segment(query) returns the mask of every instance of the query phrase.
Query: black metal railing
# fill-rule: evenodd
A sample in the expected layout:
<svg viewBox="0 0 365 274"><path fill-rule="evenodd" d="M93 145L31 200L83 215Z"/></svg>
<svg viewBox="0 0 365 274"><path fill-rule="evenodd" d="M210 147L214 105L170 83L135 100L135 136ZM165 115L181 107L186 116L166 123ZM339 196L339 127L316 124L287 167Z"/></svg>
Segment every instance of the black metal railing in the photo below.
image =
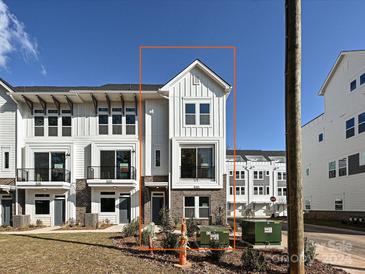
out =
<svg viewBox="0 0 365 274"><path fill-rule="evenodd" d="M17 169L17 181L22 182L29 182L33 181L38 182L66 182L70 183L71 176L71 172L69 170L56 168L20 168L22 169Z"/></svg>
<svg viewBox="0 0 365 274"><path fill-rule="evenodd" d="M184 165L180 167L180 178L189 179L189 178L194 179L215 179L215 166L200 166L188 165Z"/></svg>
<svg viewBox="0 0 365 274"><path fill-rule="evenodd" d="M134 167L132 166L124 166L126 167L120 166L89 166L87 170L87 179L135 179L136 177L136 172Z"/></svg>

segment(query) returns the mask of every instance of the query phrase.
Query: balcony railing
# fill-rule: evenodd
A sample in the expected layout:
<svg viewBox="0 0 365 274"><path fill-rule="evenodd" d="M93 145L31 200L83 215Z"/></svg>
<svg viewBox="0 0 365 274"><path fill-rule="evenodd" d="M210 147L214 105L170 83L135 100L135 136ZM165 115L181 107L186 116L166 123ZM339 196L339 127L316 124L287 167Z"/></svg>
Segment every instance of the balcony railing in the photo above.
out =
<svg viewBox="0 0 365 274"><path fill-rule="evenodd" d="M66 182L70 183L71 173L70 171L65 169L51 168L24 168L20 169L17 169L17 181L20 182Z"/></svg>
<svg viewBox="0 0 365 274"><path fill-rule="evenodd" d="M189 165L185 165L180 167L180 178L187 179L215 179L215 166L197 166Z"/></svg>
<svg viewBox="0 0 365 274"><path fill-rule="evenodd" d="M135 180L136 178L136 172L134 167L132 166L121 167L119 166L89 166L87 172L87 179L104 179L108 180L113 179L119 179L121 180L126 179L126 180L130 179Z"/></svg>

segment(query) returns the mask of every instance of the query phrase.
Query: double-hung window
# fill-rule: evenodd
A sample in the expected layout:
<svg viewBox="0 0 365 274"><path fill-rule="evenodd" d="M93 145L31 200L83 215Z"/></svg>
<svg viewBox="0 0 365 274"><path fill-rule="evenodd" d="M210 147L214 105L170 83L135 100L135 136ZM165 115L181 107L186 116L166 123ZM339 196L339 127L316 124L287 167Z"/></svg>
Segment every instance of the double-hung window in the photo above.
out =
<svg viewBox="0 0 365 274"><path fill-rule="evenodd" d="M241 177L241 180L244 180L245 178L245 171L241 171L240 173Z"/></svg>
<svg viewBox="0 0 365 274"><path fill-rule="evenodd" d="M196 218L205 219L209 218L210 212L210 201L209 197L193 196L189 196L191 197L184 197L184 212L185 218Z"/></svg>
<svg viewBox="0 0 365 274"><path fill-rule="evenodd" d="M126 108L126 134L129 135L134 135L136 132L136 109L134 108Z"/></svg>
<svg viewBox="0 0 365 274"><path fill-rule="evenodd" d="M101 107L100 109L99 107L99 116L98 114L99 122L99 135L108 135L109 120L108 109L109 108L105 108Z"/></svg>
<svg viewBox="0 0 365 274"><path fill-rule="evenodd" d="M196 107L195 103L189 103L185 104L185 124L188 125L195 125L196 123Z"/></svg>
<svg viewBox="0 0 365 274"><path fill-rule="evenodd" d="M34 135L37 136L44 136L44 117L42 116L35 116L34 119Z"/></svg>
<svg viewBox="0 0 365 274"><path fill-rule="evenodd" d="M336 161L333 161L329 162L329 178L335 178L336 176Z"/></svg>
<svg viewBox="0 0 365 274"><path fill-rule="evenodd" d="M195 178L197 179L201 178L208 179L215 179L215 168L213 164L214 162L214 151L213 147L197 147L195 148L181 148L181 178Z"/></svg>
<svg viewBox="0 0 365 274"><path fill-rule="evenodd" d="M287 191L286 187L279 187L278 190L278 196L286 196L287 192Z"/></svg>
<svg viewBox="0 0 365 274"><path fill-rule="evenodd" d="M254 187L254 195L264 195L264 187L262 186L256 186L258 187Z"/></svg>
<svg viewBox="0 0 365 274"><path fill-rule="evenodd" d="M101 192L100 195L101 196L100 201L100 212L115 212L115 193L113 192Z"/></svg>
<svg viewBox="0 0 365 274"><path fill-rule="evenodd" d="M346 138L349 138L354 136L355 134L355 120L356 119L352 118L346 121Z"/></svg>
<svg viewBox="0 0 365 274"><path fill-rule="evenodd" d="M359 134L365 131L365 112L364 112L358 115L358 132Z"/></svg>
<svg viewBox="0 0 365 274"><path fill-rule="evenodd" d="M236 179L239 179L240 177L240 171L236 171Z"/></svg>
<svg viewBox="0 0 365 274"><path fill-rule="evenodd" d="M264 172L262 171L254 171L254 178L252 179L257 180L263 180L263 176Z"/></svg>
<svg viewBox="0 0 365 274"><path fill-rule="evenodd" d="M115 135L121 135L122 133L122 108L112 108L112 133Z"/></svg>
<svg viewBox="0 0 365 274"><path fill-rule="evenodd" d="M50 195L48 194L35 194L35 214L38 215L46 215L50 214L50 201L49 199Z"/></svg>
<svg viewBox="0 0 365 274"><path fill-rule="evenodd" d="M201 103L200 106L200 125L209 125L210 123L210 104L206 103Z"/></svg>
<svg viewBox="0 0 365 274"><path fill-rule="evenodd" d="M339 176L346 176L347 174L347 158L342 158L344 159L340 159L338 162L339 168Z"/></svg>
<svg viewBox="0 0 365 274"><path fill-rule="evenodd" d="M62 136L71 136L72 130L72 121L71 116L63 116L62 119Z"/></svg>
<svg viewBox="0 0 365 274"><path fill-rule="evenodd" d="M58 116L48 116L48 136L58 136Z"/></svg>

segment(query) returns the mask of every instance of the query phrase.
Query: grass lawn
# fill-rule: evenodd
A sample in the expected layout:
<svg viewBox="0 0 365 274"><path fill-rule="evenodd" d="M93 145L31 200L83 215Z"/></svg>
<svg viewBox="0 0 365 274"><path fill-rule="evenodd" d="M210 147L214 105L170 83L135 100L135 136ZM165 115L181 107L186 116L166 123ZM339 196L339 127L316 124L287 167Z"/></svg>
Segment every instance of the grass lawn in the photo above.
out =
<svg viewBox="0 0 365 274"><path fill-rule="evenodd" d="M27 235L0 235L0 273L106 273L179 273L178 269L167 265L163 268L160 266L149 263L141 256L137 257L130 253L118 249L114 246L111 238L117 235L112 233L69 233L65 234L49 234Z"/></svg>

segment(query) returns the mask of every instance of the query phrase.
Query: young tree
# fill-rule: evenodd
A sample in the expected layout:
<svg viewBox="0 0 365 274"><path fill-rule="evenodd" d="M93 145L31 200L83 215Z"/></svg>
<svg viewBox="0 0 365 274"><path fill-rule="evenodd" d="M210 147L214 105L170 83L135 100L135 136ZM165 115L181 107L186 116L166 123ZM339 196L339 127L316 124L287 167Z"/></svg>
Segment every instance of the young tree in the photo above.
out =
<svg viewBox="0 0 365 274"><path fill-rule="evenodd" d="M286 44L285 77L285 94L286 116L286 137L287 181L288 235L289 269L290 274L304 274L304 236L303 213L302 181L301 176L301 0L285 0L286 22Z"/></svg>

